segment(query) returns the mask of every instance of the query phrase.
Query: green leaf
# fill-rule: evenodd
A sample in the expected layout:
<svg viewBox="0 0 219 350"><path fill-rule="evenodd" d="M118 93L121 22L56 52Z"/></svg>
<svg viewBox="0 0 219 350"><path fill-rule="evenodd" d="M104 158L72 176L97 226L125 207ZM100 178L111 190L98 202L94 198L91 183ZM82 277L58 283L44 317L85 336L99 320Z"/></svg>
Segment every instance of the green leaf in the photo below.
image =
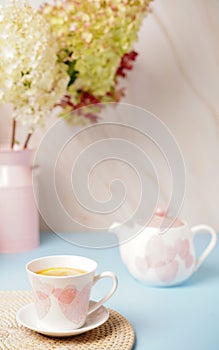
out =
<svg viewBox="0 0 219 350"><path fill-rule="evenodd" d="M76 60L72 61L67 61L66 63L68 67L68 68L67 72L70 78L70 80L68 84L68 87L70 87L75 81L77 77L79 72L76 69L75 71Z"/></svg>

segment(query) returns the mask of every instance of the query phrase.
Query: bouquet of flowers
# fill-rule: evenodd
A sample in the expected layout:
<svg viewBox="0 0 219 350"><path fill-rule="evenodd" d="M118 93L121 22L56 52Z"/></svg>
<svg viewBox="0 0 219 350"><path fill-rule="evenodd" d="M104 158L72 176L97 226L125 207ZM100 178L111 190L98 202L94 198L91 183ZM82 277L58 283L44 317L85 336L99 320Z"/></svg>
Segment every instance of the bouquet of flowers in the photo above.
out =
<svg viewBox="0 0 219 350"><path fill-rule="evenodd" d="M15 142L15 132L17 123L28 126L29 131L23 147L27 147L31 136L37 125L43 125L54 107L60 106L62 110L61 116L76 123L82 123L87 121L96 122L98 109L101 103L108 102L118 102L124 94L124 90L119 87L119 77L125 78L127 70L132 69L137 54L133 49L133 44L137 39L138 33L143 19L148 11L150 0L54 0L52 4L45 4L35 11L26 1L10 0L6 6L0 8L0 103L10 103L13 107L13 122L11 146L13 149ZM89 109L85 112L76 114L72 113L81 107L97 105L97 109Z"/></svg>

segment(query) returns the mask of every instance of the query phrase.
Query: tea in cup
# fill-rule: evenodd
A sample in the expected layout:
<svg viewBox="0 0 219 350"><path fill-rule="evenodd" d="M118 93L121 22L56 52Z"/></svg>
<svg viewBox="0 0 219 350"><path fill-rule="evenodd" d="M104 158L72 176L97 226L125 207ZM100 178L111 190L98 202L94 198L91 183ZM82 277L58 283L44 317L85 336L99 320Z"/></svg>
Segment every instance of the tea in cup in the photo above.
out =
<svg viewBox="0 0 219 350"><path fill-rule="evenodd" d="M115 292L118 283L116 275L110 271L103 272L95 276L95 272L98 265L94 260L80 256L67 255L59 256L54 256L42 257L29 262L26 266L26 268L34 296L37 319L38 326L47 330L60 331L74 330L83 326L88 315L100 308ZM99 280L105 277L110 277L113 281L113 285L111 289L100 301L93 303L89 306L91 290L93 285Z"/></svg>
<svg viewBox="0 0 219 350"><path fill-rule="evenodd" d="M66 267L52 267L54 268L49 268L41 270L37 272L36 273L40 275L51 276L73 276L83 274L87 271L74 268Z"/></svg>

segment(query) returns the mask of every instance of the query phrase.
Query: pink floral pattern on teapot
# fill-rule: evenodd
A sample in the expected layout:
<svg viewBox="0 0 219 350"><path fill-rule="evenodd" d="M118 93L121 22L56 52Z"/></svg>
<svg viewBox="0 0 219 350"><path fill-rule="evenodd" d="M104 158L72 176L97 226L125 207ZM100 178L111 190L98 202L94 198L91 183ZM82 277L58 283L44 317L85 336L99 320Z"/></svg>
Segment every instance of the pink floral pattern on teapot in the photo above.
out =
<svg viewBox="0 0 219 350"><path fill-rule="evenodd" d="M173 281L176 277L179 269L179 263L177 257L183 261L186 268L190 268L193 264L194 260L190 250L190 244L188 239L177 239L174 245L166 245L162 237L163 236L154 236L149 239L145 251L145 257L136 257L136 268L143 274L147 274L148 269L154 269L157 276L160 281L168 283Z"/></svg>

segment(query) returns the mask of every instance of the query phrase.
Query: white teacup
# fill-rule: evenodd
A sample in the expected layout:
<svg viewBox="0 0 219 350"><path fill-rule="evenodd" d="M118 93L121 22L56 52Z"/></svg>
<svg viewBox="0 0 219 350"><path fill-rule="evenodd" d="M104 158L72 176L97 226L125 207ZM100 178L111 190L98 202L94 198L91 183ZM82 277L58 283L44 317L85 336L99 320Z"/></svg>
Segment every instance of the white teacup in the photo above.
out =
<svg viewBox="0 0 219 350"><path fill-rule="evenodd" d="M116 276L113 272L107 271L101 273L95 276L95 272L98 266L95 261L85 257L69 255L53 256L43 257L30 261L26 266L26 268L34 296L36 311L38 318L38 326L45 329L54 331L69 330L73 330L81 327L85 324L86 317L95 311L113 295L117 287L118 282ZM96 282L105 277L109 277L113 279L113 285L110 291L99 301L89 307L90 295L92 287ZM82 274L63 276L51 276L37 273L48 268L66 267L77 269L86 271Z"/></svg>

